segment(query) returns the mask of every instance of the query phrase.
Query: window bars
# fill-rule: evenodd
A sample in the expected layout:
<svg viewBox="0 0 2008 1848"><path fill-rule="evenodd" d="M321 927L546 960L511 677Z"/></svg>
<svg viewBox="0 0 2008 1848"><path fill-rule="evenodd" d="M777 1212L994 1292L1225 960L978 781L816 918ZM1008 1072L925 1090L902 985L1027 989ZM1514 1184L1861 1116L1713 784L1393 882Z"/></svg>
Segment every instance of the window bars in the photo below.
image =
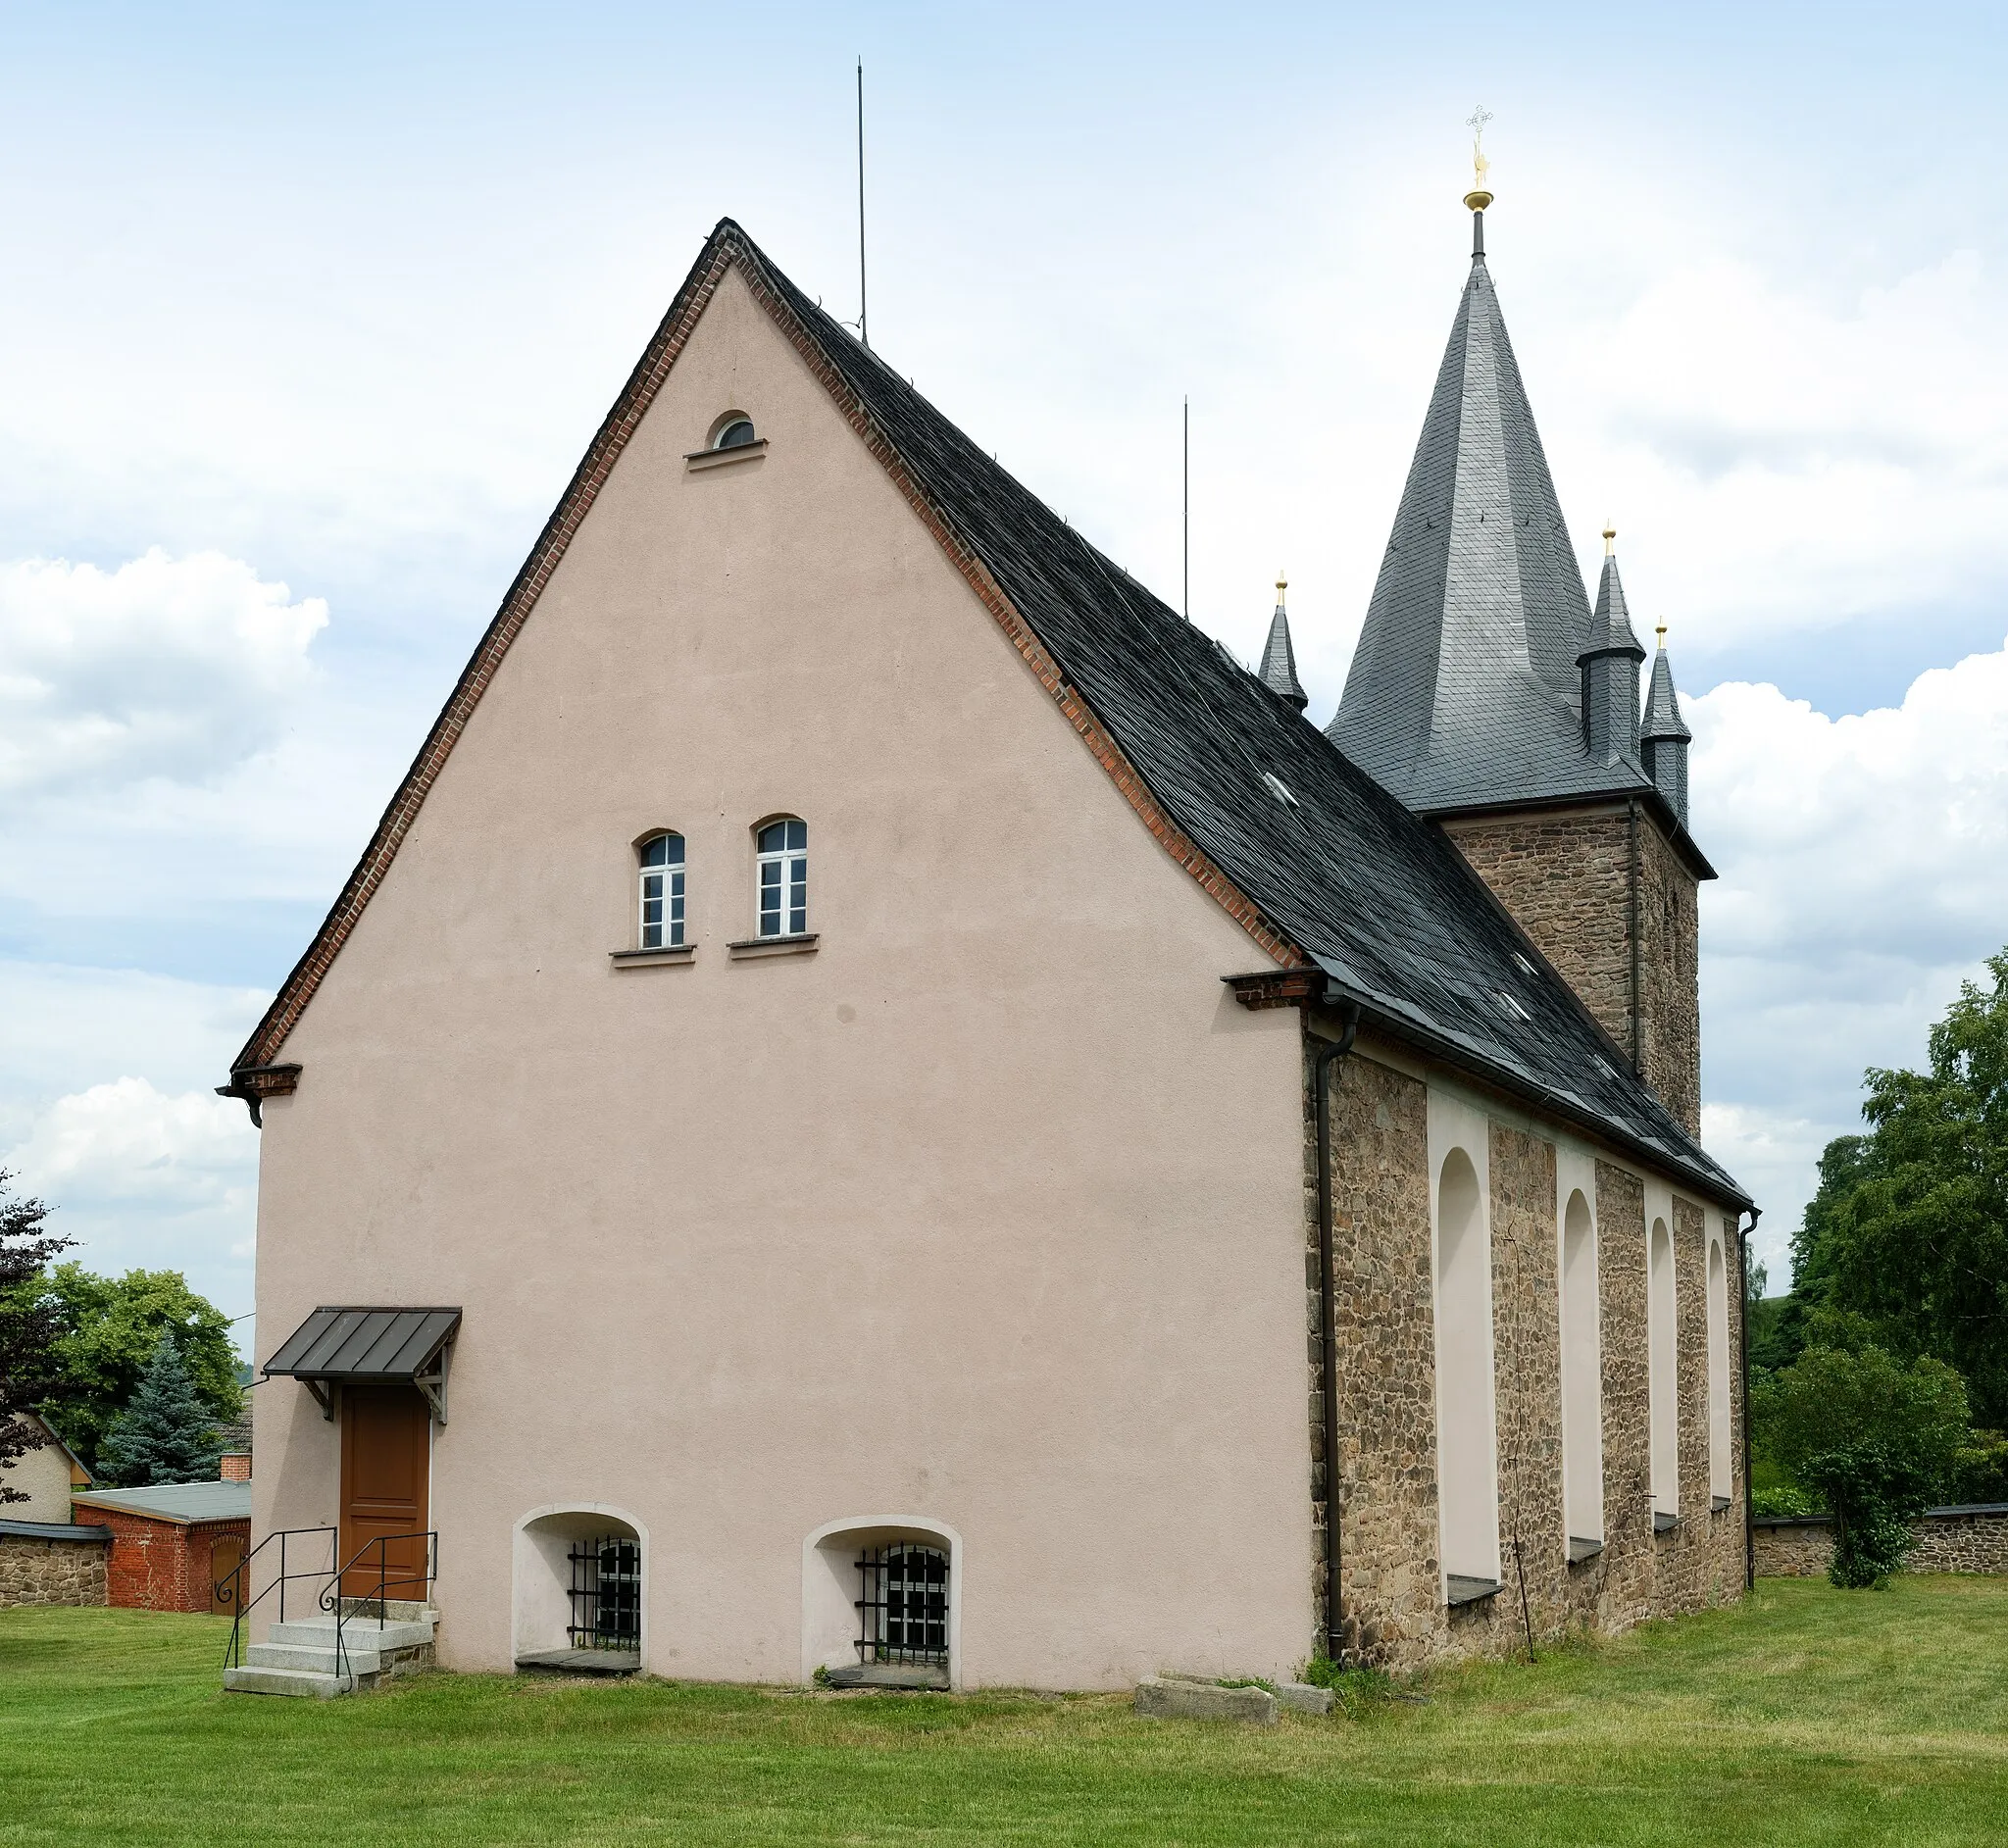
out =
<svg viewBox="0 0 2008 1848"><path fill-rule="evenodd" d="M865 1549L858 1561L863 1594L856 1604L861 1616L861 1634L857 1644L861 1663L904 1663L948 1666L949 1556L944 1550L913 1542Z"/></svg>
<svg viewBox="0 0 2008 1848"><path fill-rule="evenodd" d="M682 835L665 831L640 843L639 911L639 948L648 949L680 947L684 943L685 845Z"/></svg>
<svg viewBox="0 0 2008 1848"><path fill-rule="evenodd" d="M639 1648L641 1578L638 1540L630 1536L606 1535L575 1541L568 1555L571 1566L571 1619L567 1634L574 1648L633 1651Z"/></svg>
<svg viewBox="0 0 2008 1848"><path fill-rule="evenodd" d="M787 818L760 827L757 836L758 892L759 896L758 935L762 937L803 934L807 928L806 896L806 823Z"/></svg>

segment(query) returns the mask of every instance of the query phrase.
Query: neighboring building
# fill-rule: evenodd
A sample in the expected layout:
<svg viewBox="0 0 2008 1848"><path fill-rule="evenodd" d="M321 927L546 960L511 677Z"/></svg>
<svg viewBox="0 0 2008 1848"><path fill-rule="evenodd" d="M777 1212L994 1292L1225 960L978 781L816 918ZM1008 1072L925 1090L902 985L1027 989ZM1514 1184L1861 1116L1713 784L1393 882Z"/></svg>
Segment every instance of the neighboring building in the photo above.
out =
<svg viewBox="0 0 2008 1848"><path fill-rule="evenodd" d="M230 1595L222 1590L248 1551L252 1496L248 1482L211 1481L84 1492L75 1499L91 1521L110 1530L112 1544L106 1571L107 1602L114 1607L158 1611L229 1613Z"/></svg>
<svg viewBox="0 0 2008 1848"><path fill-rule="evenodd" d="M253 1386L247 1383L241 1390L239 1411L236 1417L220 1428L218 1434L221 1443L220 1473L223 1480L247 1481L251 1479L253 1459Z"/></svg>
<svg viewBox="0 0 2008 1848"><path fill-rule="evenodd" d="M1513 1647L1522 1623L1621 1625L1740 1595L1745 1562L1740 1379L1743 1191L1695 1142L1694 879L1672 728L1638 736L1637 662L1613 563L1591 617L1481 261L1476 265L1332 742L1305 718L1280 602L1258 676L1091 547L723 222L706 244L339 897L224 1087L261 1118L257 1531L331 1528L423 1580L436 1532L440 1661L476 1670L600 1645L668 1675L780 1681L828 1666L920 1669L958 1684L1115 1687L1155 1670L1280 1673L1327 1645L1392 1667Z"/></svg>
<svg viewBox="0 0 2008 1848"><path fill-rule="evenodd" d="M27 1424L41 1435L42 1442L0 1468L0 1485L27 1498L24 1501L0 1501L0 1520L42 1524L69 1523L72 1519L72 1490L89 1486L93 1477L49 1422L31 1411L16 1415L17 1422Z"/></svg>

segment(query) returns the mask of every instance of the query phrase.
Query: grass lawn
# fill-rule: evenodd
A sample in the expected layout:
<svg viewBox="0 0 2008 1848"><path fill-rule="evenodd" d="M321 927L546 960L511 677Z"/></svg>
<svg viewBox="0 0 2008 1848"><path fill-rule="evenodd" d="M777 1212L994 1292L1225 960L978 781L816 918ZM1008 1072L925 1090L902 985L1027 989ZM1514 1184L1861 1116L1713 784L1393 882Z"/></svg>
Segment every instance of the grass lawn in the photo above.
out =
<svg viewBox="0 0 2008 1848"><path fill-rule="evenodd" d="M1880 1593L1838 1593L1820 1581L1764 1580L1748 1605L1545 1655L1539 1665L1462 1670L1430 1678L1428 1704L1375 1703L1348 1720L1287 1717L1274 1729L1136 1720L1123 1697L836 1695L660 1682L626 1684L426 1673L376 1695L321 1703L220 1694L221 1621L111 1611L0 1611L0 1843L1225 1843L1675 1844L1981 1843L2008 1841L2008 1580L1917 1576Z"/></svg>

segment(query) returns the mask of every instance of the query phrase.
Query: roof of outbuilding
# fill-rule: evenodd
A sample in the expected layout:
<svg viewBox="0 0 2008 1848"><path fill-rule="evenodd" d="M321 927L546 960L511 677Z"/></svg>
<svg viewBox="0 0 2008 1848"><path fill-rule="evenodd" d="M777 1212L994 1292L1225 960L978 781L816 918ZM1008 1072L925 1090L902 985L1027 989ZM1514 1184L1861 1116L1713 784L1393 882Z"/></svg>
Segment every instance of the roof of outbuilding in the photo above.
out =
<svg viewBox="0 0 2008 1848"><path fill-rule="evenodd" d="M72 1499L78 1506L115 1511L184 1524L229 1520L248 1520L251 1512L251 1482L218 1480L117 1489L96 1489L78 1493Z"/></svg>
<svg viewBox="0 0 2008 1848"><path fill-rule="evenodd" d="M1658 798L1640 766L1593 762L1584 751L1577 663L1591 622L1577 562L1484 257L1474 258L1343 694L1328 732L1355 762L1419 812L1433 813L1610 793Z"/></svg>
<svg viewBox="0 0 2008 1848"><path fill-rule="evenodd" d="M246 1067L271 1061L394 854L453 742L721 279L735 267L1161 841L1279 963L1312 960L1372 1022L1613 1141L1726 1203L1748 1198L1667 1112L1445 837L1408 809L1257 677L1086 541L783 275L733 221L721 220L513 587L333 912L237 1062ZM1537 448L1530 421L1515 441Z"/></svg>

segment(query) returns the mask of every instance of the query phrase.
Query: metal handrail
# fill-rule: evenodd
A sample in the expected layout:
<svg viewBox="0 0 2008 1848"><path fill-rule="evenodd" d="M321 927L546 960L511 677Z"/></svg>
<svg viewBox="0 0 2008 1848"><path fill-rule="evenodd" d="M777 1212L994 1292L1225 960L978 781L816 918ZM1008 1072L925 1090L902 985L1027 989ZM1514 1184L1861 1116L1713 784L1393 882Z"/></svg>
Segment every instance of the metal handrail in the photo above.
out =
<svg viewBox="0 0 2008 1848"><path fill-rule="evenodd" d="M338 1529L332 1525L300 1529L275 1530L242 1556L229 1573L213 1583L213 1596L228 1604L234 1619L226 1654L225 1669L241 1666L243 1622L253 1609L276 1590L278 1594L278 1622L285 1622L285 1587L292 1580L326 1577L333 1568L288 1571L287 1544L311 1535L325 1535L328 1537L327 1555L332 1561L338 1557ZM254 1561L276 1541L279 1572L271 1583L247 1600L246 1593Z"/></svg>
<svg viewBox="0 0 2008 1848"><path fill-rule="evenodd" d="M436 1529L376 1536L362 1544L348 1562L333 1573L331 1584L320 1594L319 1606L335 1617L335 1673L338 1680L348 1673L345 1629L350 1604L375 1605L378 1625L386 1623L387 1589L391 1586L429 1586L437 1576L438 1535ZM386 1548L389 1543L422 1539L426 1544L421 1571L416 1574L390 1575ZM350 1597L345 1589L349 1573L357 1569L374 1547L376 1553L376 1586L375 1599Z"/></svg>

